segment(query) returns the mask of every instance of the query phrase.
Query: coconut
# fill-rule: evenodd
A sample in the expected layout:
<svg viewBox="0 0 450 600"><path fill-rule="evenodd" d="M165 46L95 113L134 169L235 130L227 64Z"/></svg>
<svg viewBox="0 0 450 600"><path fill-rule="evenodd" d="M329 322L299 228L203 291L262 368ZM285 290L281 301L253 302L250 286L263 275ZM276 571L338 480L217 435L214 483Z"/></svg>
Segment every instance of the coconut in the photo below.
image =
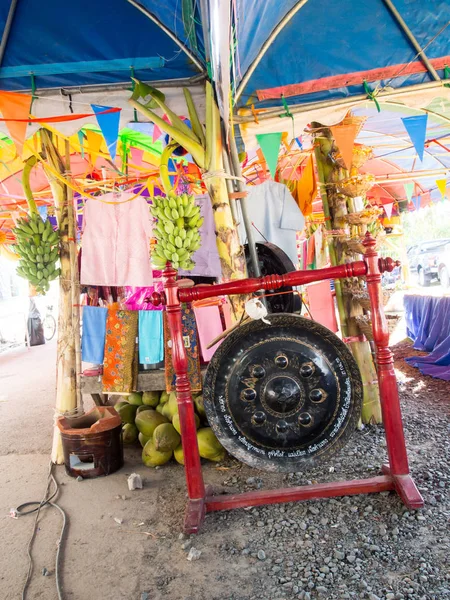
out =
<svg viewBox="0 0 450 600"><path fill-rule="evenodd" d="M143 435L142 433L139 433L138 438L140 443L143 448L146 444L151 438Z"/></svg>
<svg viewBox="0 0 450 600"><path fill-rule="evenodd" d="M128 405L128 402L124 401L120 401L114 405L115 410L118 412L119 412L120 408L124 406Z"/></svg>
<svg viewBox="0 0 450 600"><path fill-rule="evenodd" d="M148 391L143 393L142 397L142 401L144 405L147 405L152 407L156 407L159 403L160 397L160 393L157 391Z"/></svg>
<svg viewBox="0 0 450 600"><path fill-rule="evenodd" d="M205 419L206 417L206 413L204 408L203 395L199 395L193 398L194 402L198 414L201 418Z"/></svg>
<svg viewBox="0 0 450 600"><path fill-rule="evenodd" d="M123 443L129 445L135 443L138 438L138 431L137 427L133 424L129 423L127 423L123 426L122 431L122 435Z"/></svg>
<svg viewBox="0 0 450 600"><path fill-rule="evenodd" d="M172 422L172 424L177 432L181 434L180 418L178 413L173 417ZM200 425L200 420L197 414L194 414L196 426L196 429L199 429Z"/></svg>
<svg viewBox="0 0 450 600"><path fill-rule="evenodd" d="M147 467L153 467L161 466L168 462L171 458L173 453L172 451L163 452L156 450L153 439L150 439L145 445L142 452L142 459L144 463Z"/></svg>
<svg viewBox="0 0 450 600"><path fill-rule="evenodd" d="M184 465L184 455L182 445L181 443L173 452L175 460L179 463L179 464Z"/></svg>
<svg viewBox="0 0 450 600"><path fill-rule="evenodd" d="M158 404L155 409L158 413L163 414L163 409L164 405L162 404Z"/></svg>
<svg viewBox="0 0 450 600"><path fill-rule="evenodd" d="M161 451L172 451L179 445L181 440L180 436L175 429L172 424L168 423L159 425L155 428L153 435L154 445L156 450Z"/></svg>
<svg viewBox="0 0 450 600"><path fill-rule="evenodd" d="M210 427L198 429L197 438L200 457L216 462L219 462L225 458L225 451L211 429Z"/></svg>
<svg viewBox="0 0 450 600"><path fill-rule="evenodd" d="M162 391L159 401L160 404L165 404L169 399L169 393L165 392L167 391Z"/></svg>
<svg viewBox="0 0 450 600"><path fill-rule="evenodd" d="M167 423L168 421L165 417L158 412L150 408L151 409L143 411L136 415L135 423L140 433L143 433L145 436L150 437L152 436L157 426L163 423Z"/></svg>
<svg viewBox="0 0 450 600"><path fill-rule="evenodd" d="M119 408L118 412L121 418L123 424L128 423L133 424L136 416L137 406L127 403Z"/></svg>
<svg viewBox="0 0 450 600"><path fill-rule="evenodd" d="M137 407L136 415L143 411L149 410L153 409L151 408L153 407L142 404L144 405L142 405Z"/></svg>
<svg viewBox="0 0 450 600"><path fill-rule="evenodd" d="M139 406L143 404L142 398L142 394L137 392L132 392L134 393L129 394L128 399L129 404Z"/></svg>
<svg viewBox="0 0 450 600"><path fill-rule="evenodd" d="M167 415L167 413L170 414L170 419L172 420L174 416L174 415L178 413L178 407L177 396L175 392L172 392L169 397L169 399L167 403L168 407L166 410L166 413L162 413Z"/></svg>

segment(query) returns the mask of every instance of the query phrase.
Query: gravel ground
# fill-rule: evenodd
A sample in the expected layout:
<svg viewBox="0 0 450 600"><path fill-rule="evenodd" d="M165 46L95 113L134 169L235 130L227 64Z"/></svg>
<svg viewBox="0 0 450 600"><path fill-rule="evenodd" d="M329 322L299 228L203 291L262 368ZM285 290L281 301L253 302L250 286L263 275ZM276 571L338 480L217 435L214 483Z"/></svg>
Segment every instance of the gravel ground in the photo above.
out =
<svg viewBox="0 0 450 600"><path fill-rule="evenodd" d="M159 589L162 595L148 595L149 599L164 597L185 600L308 600L316 599L423 600L442 600L450 597L449 543L450 489L450 447L448 442L450 403L449 384L422 375L402 360L414 352L407 341L396 346L396 362L411 469L416 482L425 499L425 509L418 511L408 511L394 494L389 492L320 501L269 506L207 515L202 533L187 540L169 534L166 539L187 553L191 547L203 551L197 566L209 570L208 588L200 584L194 593L177 593L171 579L161 579ZM205 468L205 478L212 483L220 483L228 492L361 477L378 474L387 454L382 427L367 427L357 433L333 462L304 474L273 476L230 463L226 478L219 479L217 469ZM165 516L166 523L171 520L169 510ZM216 568L215 561L226 568ZM192 576L196 568L192 562Z"/></svg>

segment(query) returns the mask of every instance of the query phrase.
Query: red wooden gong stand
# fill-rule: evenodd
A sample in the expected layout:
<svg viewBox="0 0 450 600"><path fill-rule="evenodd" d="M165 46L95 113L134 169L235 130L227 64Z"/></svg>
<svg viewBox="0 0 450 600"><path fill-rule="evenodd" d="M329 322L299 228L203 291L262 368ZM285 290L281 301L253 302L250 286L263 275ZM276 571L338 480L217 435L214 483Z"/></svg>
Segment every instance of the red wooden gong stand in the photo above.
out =
<svg viewBox="0 0 450 600"><path fill-rule="evenodd" d="M176 279L177 272L169 265L163 272L164 294L154 293L151 300L154 305L165 304L172 341L173 362L176 375L176 387L184 454L188 499L184 528L186 533L197 533L207 512L269 504L395 490L408 508L417 509L423 507L423 500L409 472L402 419L392 354L388 346L389 334L383 308L381 286L381 273L393 270L397 263L389 258L379 258L375 250L375 241L368 233L363 243L366 249L364 260L333 267L310 271L296 271L283 275L273 275L236 281L212 286L197 286L187 289L179 289ZM295 286L327 279L339 279L354 276L365 276L370 297L374 339L377 351L376 355L379 385L389 464L382 467L383 475L366 479L343 481L272 490L262 490L238 494L213 496L204 484L197 442L193 405L189 380L187 374L187 359L182 334L181 303L225 295L246 294L269 289L278 289L285 286Z"/></svg>

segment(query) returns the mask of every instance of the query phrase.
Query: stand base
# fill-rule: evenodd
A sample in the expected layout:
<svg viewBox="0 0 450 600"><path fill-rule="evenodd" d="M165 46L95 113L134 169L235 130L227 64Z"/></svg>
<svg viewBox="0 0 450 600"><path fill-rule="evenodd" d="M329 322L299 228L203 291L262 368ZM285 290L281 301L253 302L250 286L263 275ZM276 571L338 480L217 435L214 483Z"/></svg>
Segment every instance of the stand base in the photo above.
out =
<svg viewBox="0 0 450 600"><path fill-rule="evenodd" d="M189 501L186 513L185 528L185 533L197 533L207 512L272 504L353 495L373 493L393 490L397 492L404 504L411 510L422 508L424 503L419 491L410 475L392 476L389 466L385 465L382 468L384 475L366 479L333 482L273 490L265 490L236 494L212 496L210 487L206 491L206 497L202 499Z"/></svg>

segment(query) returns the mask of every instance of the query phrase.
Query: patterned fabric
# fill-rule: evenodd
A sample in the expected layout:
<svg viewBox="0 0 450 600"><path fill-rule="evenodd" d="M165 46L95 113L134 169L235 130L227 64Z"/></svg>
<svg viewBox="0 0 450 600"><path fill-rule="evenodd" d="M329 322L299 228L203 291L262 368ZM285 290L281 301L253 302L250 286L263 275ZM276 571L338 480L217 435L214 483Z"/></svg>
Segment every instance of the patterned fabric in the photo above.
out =
<svg viewBox="0 0 450 600"><path fill-rule="evenodd" d="M202 381L200 367L200 361L198 337L194 312L191 306L183 303L181 308L182 314L182 332L185 343L185 348L187 353L188 365L188 376L191 387L191 391L198 392L202 390ZM164 328L165 362L166 386L167 392L175 391L175 385L176 377L172 361L172 350L170 341L171 339L166 312L164 312Z"/></svg>
<svg viewBox="0 0 450 600"><path fill-rule="evenodd" d="M131 393L135 387L138 366L136 338L138 333L138 312L121 310L109 307L106 324L106 332L103 375L103 392L108 393Z"/></svg>

